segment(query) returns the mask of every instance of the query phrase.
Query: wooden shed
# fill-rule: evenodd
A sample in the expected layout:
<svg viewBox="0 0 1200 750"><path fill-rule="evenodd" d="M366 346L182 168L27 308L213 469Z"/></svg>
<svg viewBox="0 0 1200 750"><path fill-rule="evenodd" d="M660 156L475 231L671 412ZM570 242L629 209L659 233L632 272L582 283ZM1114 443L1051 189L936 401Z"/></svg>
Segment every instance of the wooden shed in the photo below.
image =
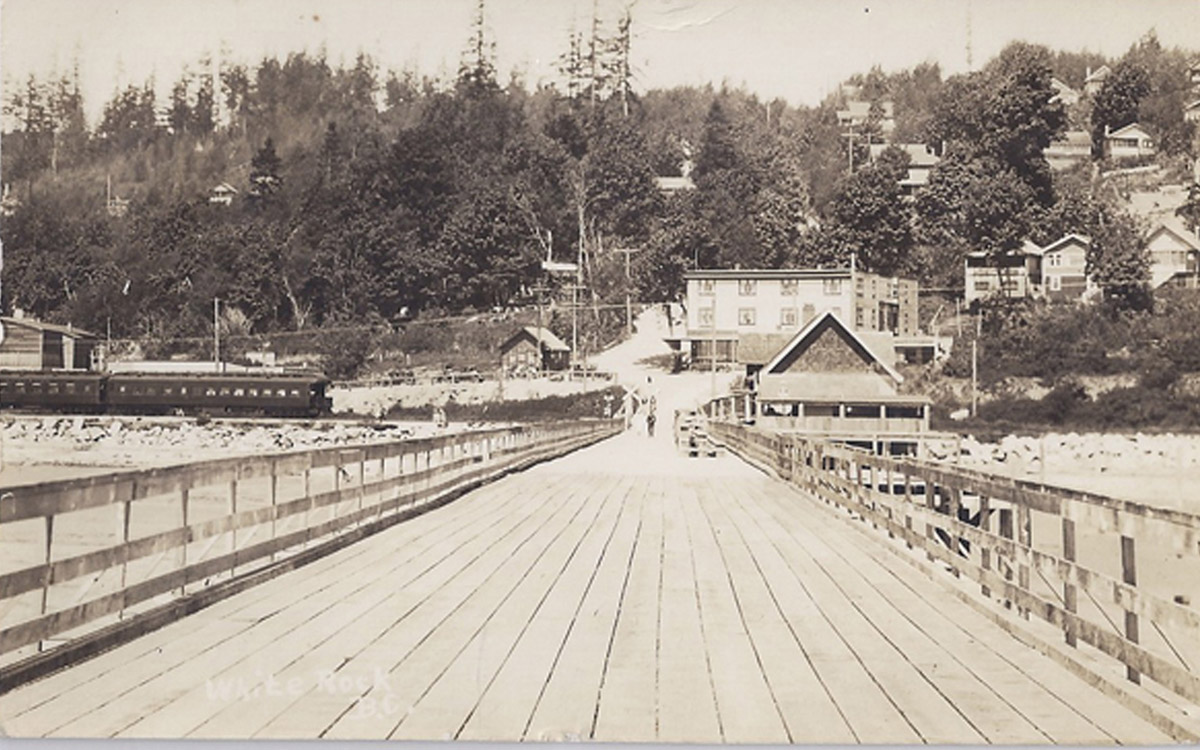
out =
<svg viewBox="0 0 1200 750"><path fill-rule="evenodd" d="M501 365L505 371L513 372L525 369L540 370L566 370L570 363L571 348L548 329L526 326L517 331L500 345ZM539 342L542 356L539 359Z"/></svg>
<svg viewBox="0 0 1200 750"><path fill-rule="evenodd" d="M1 317L0 322L0 369L47 370L93 370L93 358L99 338L96 334L76 328L43 322L27 318Z"/></svg>

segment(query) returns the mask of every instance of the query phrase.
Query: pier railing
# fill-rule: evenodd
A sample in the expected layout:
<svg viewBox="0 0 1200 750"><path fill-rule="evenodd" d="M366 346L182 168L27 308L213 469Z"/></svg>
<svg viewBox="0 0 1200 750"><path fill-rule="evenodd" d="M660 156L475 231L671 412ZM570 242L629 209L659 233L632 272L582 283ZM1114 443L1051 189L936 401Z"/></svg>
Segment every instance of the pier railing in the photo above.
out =
<svg viewBox="0 0 1200 750"><path fill-rule="evenodd" d="M957 578L977 583L974 596L1000 611L1013 608L1026 621L1032 615L1060 630L1069 655L1088 649L1088 658L1135 683L1145 677L1193 704L1200 704L1200 613L1191 600L1195 593L1177 593L1181 587L1200 590L1200 515L913 459L879 456L858 448L784 433L774 433L727 422L711 422L710 433L732 451L806 490L809 494L870 523L894 540L897 551L913 550Z"/></svg>
<svg viewBox="0 0 1200 750"><path fill-rule="evenodd" d="M338 447L205 462L0 489L0 544L4 545L0 575L0 646L6 688L13 678L11 666L101 628L114 627L134 615L200 597L211 587L253 579L257 572L324 555L320 547L337 547L440 504L492 478L609 437L621 429L618 422L594 420L496 429L354 447Z"/></svg>

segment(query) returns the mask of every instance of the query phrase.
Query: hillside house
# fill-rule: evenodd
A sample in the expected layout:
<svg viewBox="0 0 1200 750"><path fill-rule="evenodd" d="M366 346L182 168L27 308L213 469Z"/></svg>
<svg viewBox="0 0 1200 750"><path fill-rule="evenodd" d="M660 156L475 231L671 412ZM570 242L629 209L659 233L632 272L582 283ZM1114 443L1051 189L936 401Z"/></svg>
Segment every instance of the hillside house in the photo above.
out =
<svg viewBox="0 0 1200 750"><path fill-rule="evenodd" d="M929 431L929 398L917 395L900 395L898 388L903 379L890 363L861 335L852 330L834 311L826 311L806 324L766 363L756 378L757 425L771 429L822 435L837 439L869 436L873 439L917 434Z"/></svg>
<svg viewBox="0 0 1200 750"><path fill-rule="evenodd" d="M210 189L209 193L208 202L211 204L230 206L239 191L227 182L223 182Z"/></svg>
<svg viewBox="0 0 1200 750"><path fill-rule="evenodd" d="M548 370L558 371L567 369L570 363L571 348L548 329L531 326L526 326L517 331L500 345L501 367L508 372L523 370L543 371Z"/></svg>
<svg viewBox="0 0 1200 750"><path fill-rule="evenodd" d="M1063 170L1091 159L1092 140L1091 134L1082 130L1069 130L1051 142L1042 152L1052 170Z"/></svg>
<svg viewBox="0 0 1200 750"><path fill-rule="evenodd" d="M847 101L846 108L837 111L838 124L843 127L860 128L867 124L871 119L871 111L872 103L868 101L851 100ZM878 122L881 133L886 136L895 129L894 103L890 101L879 101Z"/></svg>
<svg viewBox="0 0 1200 750"><path fill-rule="evenodd" d="M1013 298L1035 297L1041 295L1042 277L1042 248L1027 239L1022 247L1000 256L994 256L983 251L968 253L964 263L964 298L967 305L992 296L1003 296Z"/></svg>
<svg viewBox="0 0 1200 750"><path fill-rule="evenodd" d="M1084 93L1086 96L1093 97L1098 93L1112 72L1108 65L1103 65L1094 71L1089 67L1087 70L1084 82Z"/></svg>
<svg viewBox="0 0 1200 750"><path fill-rule="evenodd" d="M1154 291L1165 287L1200 288L1200 238L1194 233L1190 231L1177 218L1171 217L1163 220L1150 234L1147 243L1147 250L1151 260L1151 287Z"/></svg>
<svg viewBox="0 0 1200 750"><path fill-rule="evenodd" d="M906 337L910 343L920 338L917 313L917 281L909 279L889 278L861 271L853 263L849 268L827 269L747 269L697 270L684 274L687 286L686 329L682 335L665 339L675 350L687 353L696 366L711 366L715 363L739 363L752 372L767 361L797 331L824 312L831 311L849 321L854 330ZM935 342L931 339L926 343L931 349Z"/></svg>
<svg viewBox="0 0 1200 750"><path fill-rule="evenodd" d="M1050 82L1051 88L1055 91L1050 100L1051 102L1060 101L1066 106L1070 107L1078 103L1081 98L1081 93L1070 86L1057 77L1052 77Z"/></svg>
<svg viewBox="0 0 1200 750"><path fill-rule="evenodd" d="M0 369L39 370L93 370L94 357L98 356L97 346L99 337L95 334L68 325L63 326L21 317L2 317L0 321Z"/></svg>
<svg viewBox="0 0 1200 750"><path fill-rule="evenodd" d="M1195 122L1200 121L1200 99L1197 99L1186 105L1184 109L1184 117L1187 122Z"/></svg>
<svg viewBox="0 0 1200 750"><path fill-rule="evenodd" d="M1111 160L1132 159L1152 156L1157 152L1152 138L1139 123L1132 123L1114 131L1109 131L1106 127L1106 134L1104 138L1104 157Z"/></svg>
<svg viewBox="0 0 1200 750"><path fill-rule="evenodd" d="M1087 254L1090 244L1090 238L1077 234L1068 234L1042 248L1042 294L1051 301L1081 301L1091 297L1099 290L1087 275Z"/></svg>
<svg viewBox="0 0 1200 750"><path fill-rule="evenodd" d="M940 161L940 157L934 153L932 149L923 144L870 144L869 151L871 161L875 161L886 149L894 146L907 154L909 158L907 175L899 181L902 193L911 197L915 191L928 183L932 168Z"/></svg>

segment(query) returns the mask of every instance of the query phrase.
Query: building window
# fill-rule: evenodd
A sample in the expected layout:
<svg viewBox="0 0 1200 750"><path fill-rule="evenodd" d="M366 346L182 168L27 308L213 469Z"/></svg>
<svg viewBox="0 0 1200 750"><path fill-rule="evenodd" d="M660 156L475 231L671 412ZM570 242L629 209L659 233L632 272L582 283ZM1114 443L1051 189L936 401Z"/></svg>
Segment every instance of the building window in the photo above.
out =
<svg viewBox="0 0 1200 750"><path fill-rule="evenodd" d="M806 324L813 320L816 315L815 306L810 303L803 305L803 322Z"/></svg>
<svg viewBox="0 0 1200 750"><path fill-rule="evenodd" d="M792 307L781 308L780 327L790 328L798 326L798 312L796 308Z"/></svg>
<svg viewBox="0 0 1200 750"><path fill-rule="evenodd" d="M794 296L798 294L798 279L783 279L781 282L781 294L785 296Z"/></svg>
<svg viewBox="0 0 1200 750"><path fill-rule="evenodd" d="M714 323L713 312L713 307L703 307L699 309L698 314L699 325L702 327L713 327Z"/></svg>
<svg viewBox="0 0 1200 750"><path fill-rule="evenodd" d="M711 279L701 279L699 282L699 293L703 295L714 295L714 281Z"/></svg>
<svg viewBox="0 0 1200 750"><path fill-rule="evenodd" d="M862 329L864 325L864 318L863 311L862 307L856 307L855 324L857 329Z"/></svg>
<svg viewBox="0 0 1200 750"><path fill-rule="evenodd" d="M756 295L757 289L757 281L750 279L744 279L738 281L739 296L752 296Z"/></svg>
<svg viewBox="0 0 1200 750"><path fill-rule="evenodd" d="M837 295L842 293L842 279L825 279L823 282L823 290L826 295Z"/></svg>
<svg viewBox="0 0 1200 750"><path fill-rule="evenodd" d="M991 286L989 281L985 279L975 281L974 287L976 291L986 291L990 290Z"/></svg>
<svg viewBox="0 0 1200 750"><path fill-rule="evenodd" d="M738 311L738 322L739 326L752 326L756 325L756 308L740 308Z"/></svg>
<svg viewBox="0 0 1200 750"><path fill-rule="evenodd" d="M1061 291L1061 276L1054 275L1049 277L1049 287L1051 291Z"/></svg>

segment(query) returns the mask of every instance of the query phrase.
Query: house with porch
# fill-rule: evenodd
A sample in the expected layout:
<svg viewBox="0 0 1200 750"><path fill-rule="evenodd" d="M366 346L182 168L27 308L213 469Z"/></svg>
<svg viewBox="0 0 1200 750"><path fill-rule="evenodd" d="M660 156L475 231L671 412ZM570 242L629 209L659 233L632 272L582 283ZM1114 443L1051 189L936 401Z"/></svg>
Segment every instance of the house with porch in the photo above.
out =
<svg viewBox="0 0 1200 750"><path fill-rule="evenodd" d="M925 396L898 392L903 379L890 362L888 354L875 348L870 341L847 324L834 311L826 311L807 323L765 364L755 378L756 424L767 429L819 435L855 443L868 440L884 452L912 452L919 436L929 431L930 399Z"/></svg>
<svg viewBox="0 0 1200 750"><path fill-rule="evenodd" d="M1156 152L1154 141L1150 134L1139 124L1135 122L1118 129L1111 131L1107 127L1103 143L1104 155L1106 159L1116 160L1131 159L1153 156Z"/></svg>
<svg viewBox="0 0 1200 750"><path fill-rule="evenodd" d="M940 161L940 157L929 147L924 144L871 144L869 148L870 159L873 163L887 148L894 147L899 149L908 155L909 159L906 176L900 179L899 184L903 195L911 197L916 190L928 184L929 179L932 168Z"/></svg>
<svg viewBox="0 0 1200 750"><path fill-rule="evenodd" d="M968 305L993 296L1019 298L1040 296L1042 287L1042 248L1027 239L1021 247L999 256L980 251L968 253L964 262L964 300Z"/></svg>
<svg viewBox="0 0 1200 750"><path fill-rule="evenodd" d="M1147 251L1151 259L1150 282L1152 290L1171 287L1195 289L1200 287L1200 237L1186 228L1182 221L1173 216L1163 219L1147 238Z"/></svg>

